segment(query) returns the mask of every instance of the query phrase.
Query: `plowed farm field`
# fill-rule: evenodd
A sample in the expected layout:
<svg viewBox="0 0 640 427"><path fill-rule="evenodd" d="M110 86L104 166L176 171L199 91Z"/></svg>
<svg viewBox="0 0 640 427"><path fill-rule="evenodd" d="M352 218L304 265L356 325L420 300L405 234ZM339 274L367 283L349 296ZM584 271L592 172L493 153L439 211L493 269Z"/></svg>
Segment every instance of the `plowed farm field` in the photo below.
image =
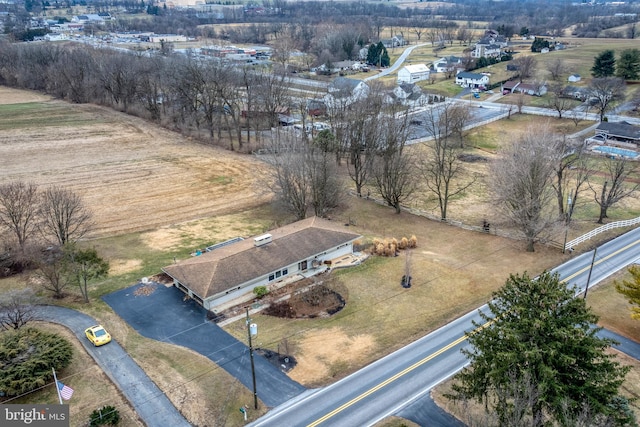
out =
<svg viewBox="0 0 640 427"><path fill-rule="evenodd" d="M250 156L237 154L200 143L137 118L95 105L77 105L51 99L36 93L0 87L0 184L16 180L33 182L41 186L56 185L65 187L79 194L93 213L96 224L92 237L155 229L162 226L242 210L264 203L270 196L264 185L266 166Z"/></svg>

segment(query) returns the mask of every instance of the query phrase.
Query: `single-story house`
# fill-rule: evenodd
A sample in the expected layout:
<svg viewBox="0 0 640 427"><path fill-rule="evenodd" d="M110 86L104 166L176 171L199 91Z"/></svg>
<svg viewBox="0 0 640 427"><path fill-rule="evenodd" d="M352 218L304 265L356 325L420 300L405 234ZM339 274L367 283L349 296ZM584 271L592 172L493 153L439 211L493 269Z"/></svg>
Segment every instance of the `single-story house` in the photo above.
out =
<svg viewBox="0 0 640 427"><path fill-rule="evenodd" d="M502 93L505 95L510 93L514 93L516 89L520 84L521 82L518 80L511 80L504 82L502 85Z"/></svg>
<svg viewBox="0 0 640 427"><path fill-rule="evenodd" d="M205 308L211 310L223 302L252 292L255 287L273 284L296 275L310 276L325 271L331 261L353 253L353 243L362 236L351 231L343 224L315 217L311 217L282 227L251 239L240 240L162 268L163 272L172 278L174 285Z"/></svg>
<svg viewBox="0 0 640 427"><path fill-rule="evenodd" d="M428 67L424 64L416 64L412 65L407 65L398 71L398 76L397 78L398 84L405 83L414 83L418 81L427 80L429 79L430 72Z"/></svg>
<svg viewBox="0 0 640 427"><path fill-rule="evenodd" d="M604 143L610 143L614 144L618 143L627 144L635 144L636 146L640 146L640 127L629 123L625 121L620 122L600 122L595 131L595 139Z"/></svg>
<svg viewBox="0 0 640 427"><path fill-rule="evenodd" d="M511 93L523 93L528 95L537 96L541 96L547 93L547 88L545 84L533 84L521 82L517 80L510 80L502 84L502 93L506 95L506 94Z"/></svg>
<svg viewBox="0 0 640 427"><path fill-rule="evenodd" d="M535 96L542 96L547 93L547 88L545 84L540 84L522 83L513 89L514 92L519 92L524 93L528 95Z"/></svg>
<svg viewBox="0 0 640 427"><path fill-rule="evenodd" d="M486 87L489 83L489 76L483 74L467 72L460 72L456 75L456 79L455 83L463 87L471 88L475 88Z"/></svg>
<svg viewBox="0 0 640 427"><path fill-rule="evenodd" d="M578 74L573 74L568 77L568 82L572 82L573 83L581 81L581 76Z"/></svg>
<svg viewBox="0 0 640 427"><path fill-rule="evenodd" d="M590 92L588 88L571 86L566 86L562 92L565 97L570 97L584 101L589 97L589 92Z"/></svg>

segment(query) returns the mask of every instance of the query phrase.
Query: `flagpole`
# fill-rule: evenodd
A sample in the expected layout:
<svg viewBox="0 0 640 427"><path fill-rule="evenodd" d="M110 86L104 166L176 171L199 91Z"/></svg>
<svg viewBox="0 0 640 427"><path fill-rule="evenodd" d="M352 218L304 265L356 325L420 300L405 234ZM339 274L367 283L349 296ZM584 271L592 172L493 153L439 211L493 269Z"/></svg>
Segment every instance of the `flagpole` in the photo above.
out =
<svg viewBox="0 0 640 427"><path fill-rule="evenodd" d="M56 375L55 370L52 366L52 368L54 379L54 385L59 399L59 403L62 405L63 404L62 399L60 392L59 386L58 385L58 381Z"/></svg>

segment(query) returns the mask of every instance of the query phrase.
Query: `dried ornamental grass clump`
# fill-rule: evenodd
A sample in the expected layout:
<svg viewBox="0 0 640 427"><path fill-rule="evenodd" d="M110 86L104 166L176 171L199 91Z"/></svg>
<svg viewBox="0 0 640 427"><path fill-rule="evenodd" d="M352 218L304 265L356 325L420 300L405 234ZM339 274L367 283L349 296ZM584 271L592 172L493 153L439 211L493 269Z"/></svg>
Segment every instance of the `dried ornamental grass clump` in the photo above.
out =
<svg viewBox="0 0 640 427"><path fill-rule="evenodd" d="M399 241L395 238L382 240L375 238L373 239L372 248L371 250L373 254L381 256L385 256L389 257L393 256L397 256L399 251L406 249L411 249L417 247L417 239L415 235L408 239L406 237L402 237Z"/></svg>

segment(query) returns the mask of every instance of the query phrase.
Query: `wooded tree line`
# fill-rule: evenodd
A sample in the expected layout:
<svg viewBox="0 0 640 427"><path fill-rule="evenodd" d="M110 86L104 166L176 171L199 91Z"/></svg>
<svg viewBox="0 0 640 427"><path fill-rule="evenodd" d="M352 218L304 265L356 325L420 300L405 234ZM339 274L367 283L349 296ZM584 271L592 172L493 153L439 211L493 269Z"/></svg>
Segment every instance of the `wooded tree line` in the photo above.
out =
<svg viewBox="0 0 640 427"><path fill-rule="evenodd" d="M0 43L0 84L39 91L76 103L90 102L105 105L124 112L137 115L183 133L206 134L210 140L233 139L242 150L243 143L250 143L255 131L277 125L277 112L290 105L287 86L283 81L284 75L261 69L238 68L231 64L197 59L183 55L153 56L80 46L53 46L46 44L18 44Z"/></svg>

